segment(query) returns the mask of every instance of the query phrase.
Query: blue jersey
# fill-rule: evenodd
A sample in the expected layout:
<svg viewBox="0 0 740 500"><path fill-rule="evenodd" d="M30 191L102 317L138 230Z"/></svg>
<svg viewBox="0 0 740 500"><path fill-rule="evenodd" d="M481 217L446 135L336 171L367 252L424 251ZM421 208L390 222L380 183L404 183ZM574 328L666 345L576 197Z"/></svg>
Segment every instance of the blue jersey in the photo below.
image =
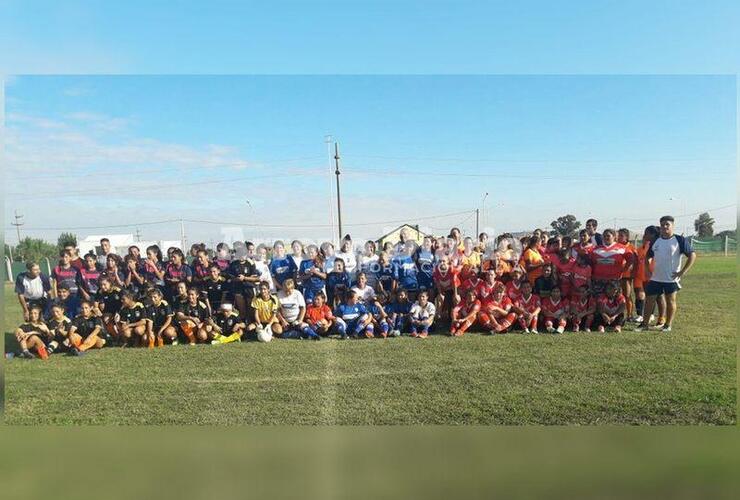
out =
<svg viewBox="0 0 740 500"><path fill-rule="evenodd" d="M281 258L274 258L271 262L269 266L270 271L276 282L281 286L286 279L291 278L295 278L295 276L297 269L293 260L287 257Z"/></svg>
<svg viewBox="0 0 740 500"><path fill-rule="evenodd" d="M358 302L353 305L345 304L344 303L339 305L335 308L334 315L348 323L354 322L369 312L364 304Z"/></svg>
<svg viewBox="0 0 740 500"><path fill-rule="evenodd" d="M396 302L391 303L386 306L386 313L390 315L391 314L409 314L411 309L413 305L411 301L406 301L406 303Z"/></svg>
<svg viewBox="0 0 740 500"><path fill-rule="evenodd" d="M382 319L381 307L375 302L373 302L366 306L366 307L368 311L373 317L374 319L378 321Z"/></svg>
<svg viewBox="0 0 740 500"><path fill-rule="evenodd" d="M402 289L409 290L416 290L419 285L417 276L418 274L418 270L413 258L407 255L400 255L393 258L393 265L394 277L399 283Z"/></svg>
<svg viewBox="0 0 740 500"><path fill-rule="evenodd" d="M351 286L351 282L350 275L346 271L342 272L333 272L328 273L326 283L327 291L333 294L337 288L342 286L346 289L349 289Z"/></svg>
<svg viewBox="0 0 740 500"><path fill-rule="evenodd" d="M418 284L419 288L428 290L434 288L433 279L433 275L435 260L435 256L431 251L427 251L420 249L416 255L416 262L419 270L418 277Z"/></svg>
<svg viewBox="0 0 740 500"><path fill-rule="evenodd" d="M302 280L302 286L304 297L307 302L311 301L316 294L324 289L326 281L318 276L312 274L311 277L306 279ZM299 271L299 275L303 275L307 273L309 269L316 267L315 263L310 260L303 260L300 265ZM320 266L318 270L323 271Z"/></svg>

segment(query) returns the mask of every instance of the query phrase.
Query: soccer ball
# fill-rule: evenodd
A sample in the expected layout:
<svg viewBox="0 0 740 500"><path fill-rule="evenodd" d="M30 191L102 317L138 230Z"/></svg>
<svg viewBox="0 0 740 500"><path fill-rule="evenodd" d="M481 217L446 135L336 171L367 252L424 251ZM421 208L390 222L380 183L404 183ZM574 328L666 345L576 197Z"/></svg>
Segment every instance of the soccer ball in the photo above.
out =
<svg viewBox="0 0 740 500"><path fill-rule="evenodd" d="M271 329L269 326L258 330L257 335L257 337L258 341L263 342L269 342L273 339L273 334Z"/></svg>

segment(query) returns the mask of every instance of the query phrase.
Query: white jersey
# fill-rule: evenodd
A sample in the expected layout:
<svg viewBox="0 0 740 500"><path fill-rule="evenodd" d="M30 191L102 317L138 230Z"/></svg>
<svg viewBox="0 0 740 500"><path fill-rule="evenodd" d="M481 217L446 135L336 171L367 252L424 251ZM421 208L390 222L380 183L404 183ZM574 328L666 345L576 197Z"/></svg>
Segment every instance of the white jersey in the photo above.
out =
<svg viewBox="0 0 740 500"><path fill-rule="evenodd" d="M375 299L375 292L373 288L368 284L363 288L356 286L351 289L357 294L357 299L365 304L371 304Z"/></svg>
<svg viewBox="0 0 740 500"><path fill-rule="evenodd" d="M436 313L436 308L432 302L427 302L426 306L422 307L417 301L412 307L410 311L411 318L418 321L425 321L429 319L434 317Z"/></svg>
<svg viewBox="0 0 740 500"><path fill-rule="evenodd" d="M265 281L269 283L271 292L274 292L276 288L269 268L269 263L262 261L255 261L255 266L257 270L260 274L260 281Z"/></svg>
<svg viewBox="0 0 740 500"><path fill-rule="evenodd" d="M378 262L380 256L376 255L369 256L362 254L364 255L359 256L358 265L358 271L364 272L367 277L369 286L374 288L377 283L377 274L380 269Z"/></svg>
<svg viewBox="0 0 740 500"><path fill-rule="evenodd" d="M334 258L340 258L344 261L345 265L345 271L351 275L353 275L357 267L357 261L354 254L351 250L350 252L337 252Z"/></svg>
<svg viewBox="0 0 740 500"><path fill-rule="evenodd" d="M301 307L305 308L305 300L302 294L297 290L293 290L291 294L287 295L283 289L277 295L278 301L280 305L280 311L283 317L288 323L292 323L297 320L300 314L300 309Z"/></svg>
<svg viewBox="0 0 740 500"><path fill-rule="evenodd" d="M654 268L652 274L651 281L667 283L678 283L679 279L673 277L673 273L680 271L682 255L689 256L693 251L689 240L679 235L674 235L670 238L665 238L659 237L651 246L647 255L653 258Z"/></svg>

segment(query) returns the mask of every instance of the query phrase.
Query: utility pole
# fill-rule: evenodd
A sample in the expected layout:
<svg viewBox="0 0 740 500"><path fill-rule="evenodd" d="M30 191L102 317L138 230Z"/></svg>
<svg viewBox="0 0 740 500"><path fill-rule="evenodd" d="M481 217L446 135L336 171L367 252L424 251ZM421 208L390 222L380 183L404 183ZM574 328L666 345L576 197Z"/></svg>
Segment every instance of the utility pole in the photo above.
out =
<svg viewBox="0 0 740 500"><path fill-rule="evenodd" d="M479 228L479 221L480 209L476 208L475 213L476 211L476 232L475 230L476 237L476 239L479 233L480 235Z"/></svg>
<svg viewBox="0 0 740 500"><path fill-rule="evenodd" d="M11 223L11 225L15 226L17 231L17 236L19 244L21 240L20 227L25 223L20 220L22 220L24 216L23 215L19 215L17 210L14 211L15 222Z"/></svg>
<svg viewBox="0 0 740 500"><path fill-rule="evenodd" d="M332 135L325 135L325 141L327 148L327 152L329 163L329 175L328 179L329 183L328 185L329 189L329 198L328 200L329 204L330 226L330 241L333 236L335 224L333 203L332 184L331 180L332 168L332 158L331 145L333 141Z"/></svg>
<svg viewBox="0 0 740 500"><path fill-rule="evenodd" d="M136 242L140 242L141 241L140 236L140 232L139 228L136 228L135 240Z"/></svg>
<svg viewBox="0 0 740 500"><path fill-rule="evenodd" d="M335 142L335 153L334 157L336 170L335 169L336 181L337 199L338 221L338 233L339 235L338 242L341 242L343 236L342 227L341 207L340 186L340 179L339 160L340 158L338 150L338 144L339 143Z"/></svg>

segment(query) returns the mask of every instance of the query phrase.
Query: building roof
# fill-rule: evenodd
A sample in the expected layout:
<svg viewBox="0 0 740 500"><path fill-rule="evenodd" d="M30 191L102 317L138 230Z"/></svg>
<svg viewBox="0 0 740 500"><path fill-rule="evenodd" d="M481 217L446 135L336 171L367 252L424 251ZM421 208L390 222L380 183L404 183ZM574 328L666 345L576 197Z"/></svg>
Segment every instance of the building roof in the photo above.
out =
<svg viewBox="0 0 740 500"><path fill-rule="evenodd" d="M415 231L418 231L418 235L426 236L426 233L418 229L418 225L413 225L406 223L399 226L385 234L377 238L375 241L379 241L400 230L405 227L407 227Z"/></svg>

